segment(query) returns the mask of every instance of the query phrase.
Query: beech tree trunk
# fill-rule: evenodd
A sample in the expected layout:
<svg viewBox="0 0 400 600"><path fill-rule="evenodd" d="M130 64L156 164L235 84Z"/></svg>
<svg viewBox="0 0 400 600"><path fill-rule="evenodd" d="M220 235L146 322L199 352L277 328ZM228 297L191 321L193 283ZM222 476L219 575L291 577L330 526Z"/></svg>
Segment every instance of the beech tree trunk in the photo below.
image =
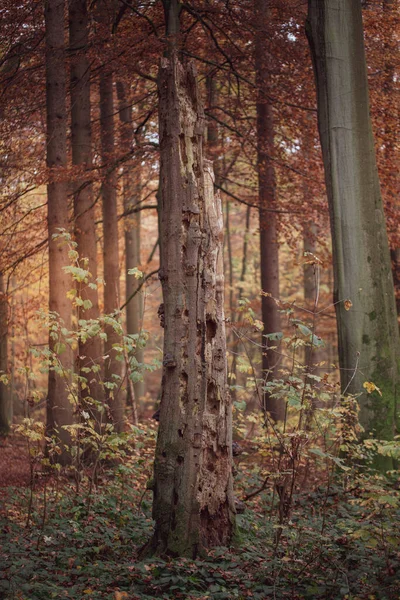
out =
<svg viewBox="0 0 400 600"><path fill-rule="evenodd" d="M72 305L66 294L72 286L72 279L63 272L63 267L69 266L68 248L66 244L52 238L60 229L69 230L69 219L67 185L65 171L67 164L66 68L65 63L64 19L65 0L47 0L45 4L46 48L46 69L47 145L47 166L49 170L49 182L47 186L48 210L49 266L49 311L57 313L60 319L60 326L71 330ZM73 407L69 399L70 390L68 383L71 379L73 364L72 349L64 343L60 332L57 339L50 335L49 340L50 349L57 353L59 363L56 370L50 369L48 380L47 415L47 435L56 437L60 443L61 453L55 459L63 465L71 461L70 444L70 434L62 427L73 423ZM57 345L61 343L64 349L61 353L57 352ZM58 367L62 367L63 375L59 373Z"/></svg>
<svg viewBox="0 0 400 600"><path fill-rule="evenodd" d="M8 373L8 305L3 273L0 273L0 372ZM9 386L0 381L0 437L5 436L9 433L11 422L12 424L12 397Z"/></svg>
<svg viewBox="0 0 400 600"><path fill-rule="evenodd" d="M69 24L71 63L71 121L72 155L73 165L80 168L74 183L74 204L75 236L77 244L77 249L81 260L86 259L85 267L91 274L91 282L97 282L97 257L95 215L95 207L92 186L90 180L91 174L87 173L92 166L91 125L90 80L90 64L86 54L88 45L88 17L86 0L69 0ZM91 368L95 365L100 364L103 354L101 338L97 335L79 346L80 369L84 367ZM98 404L99 409L104 402L104 390L101 384L102 374L101 370L97 373L89 373L82 372L82 376L87 378L89 387L84 391L84 395L93 398ZM91 308L84 311L81 307L78 312L79 319L90 320L99 318L98 290L86 286L80 293L84 299L90 300ZM99 411L92 411L96 419L104 420Z"/></svg>
<svg viewBox="0 0 400 600"><path fill-rule="evenodd" d="M361 3L353 0L309 0L308 33L315 69L318 99L318 118L330 212L333 249L334 279L342 392L362 395L358 398L361 408L360 419L367 435L373 433L377 438L391 439L394 433L398 398L400 346L387 234L377 171L369 109L369 102L362 22ZM375 383L381 389L382 397L376 392L368 395L362 387L366 381ZM351 309L346 311L345 299L350 299L353 305Z"/></svg>
<svg viewBox="0 0 400 600"><path fill-rule="evenodd" d="M104 314L111 314L118 310L120 302L119 283L119 264L116 174L112 164L114 157L114 125L113 76L108 67L104 65L100 77L100 113L102 161L104 172L101 188L103 220L103 252L104 274ZM105 330L107 337L105 344L105 382L115 385L113 389L107 387L106 398L110 410L112 422L117 432L122 432L124 423L124 405L121 387L122 363L117 358L117 354L112 345L121 344L121 338L118 332L110 325L106 325Z"/></svg>
<svg viewBox="0 0 400 600"><path fill-rule="evenodd" d="M140 252L141 246L141 224L140 211L129 215L125 219L125 259L126 281L126 330L128 334L137 334L142 330L143 316L143 293L137 291L141 281L127 273L132 269L139 266L141 262ZM121 132L121 142L124 153L130 153L133 142L133 134L132 107L122 82L118 82L117 87L119 102L119 114L122 125ZM123 193L124 213L130 210L140 202L141 187L138 173L136 183L132 171L132 164L128 162L123 165ZM135 398L130 398L131 402L139 403L140 398L144 396L145 392L144 381L139 381L134 384ZM144 357L143 348L136 347L135 355L138 363L143 363Z"/></svg>
<svg viewBox="0 0 400 600"><path fill-rule="evenodd" d="M257 94L257 158L259 193L260 253L260 258L262 297L262 321L264 326L262 339L263 349L262 364L263 376L266 381L276 378L279 365L279 355L270 346L276 346L276 342L269 342L264 336L271 333L276 333L281 331L280 315L274 298L279 299L279 247L277 221L276 214L267 210L276 207L276 185L275 172L271 157L274 145L273 109L269 100L269 87L271 60L267 47L268 41L267 23L269 8L269 0L255 0L255 63ZM285 407L283 402L264 393L264 408L275 422L284 419Z"/></svg>
<svg viewBox="0 0 400 600"><path fill-rule="evenodd" d="M204 548L229 544L234 527L235 513L232 485L232 439L231 404L227 386L226 351L223 294L224 289L222 248L223 224L220 197L214 195L212 163L203 159L204 114L198 92L195 69L192 64L183 67L174 54L162 60L159 76L159 98L161 173L161 250L162 261L160 273L164 296L165 326L162 395L160 409L160 422L154 468L154 496L153 515L156 522L154 536L150 544L152 551L159 554L195 556Z"/></svg>

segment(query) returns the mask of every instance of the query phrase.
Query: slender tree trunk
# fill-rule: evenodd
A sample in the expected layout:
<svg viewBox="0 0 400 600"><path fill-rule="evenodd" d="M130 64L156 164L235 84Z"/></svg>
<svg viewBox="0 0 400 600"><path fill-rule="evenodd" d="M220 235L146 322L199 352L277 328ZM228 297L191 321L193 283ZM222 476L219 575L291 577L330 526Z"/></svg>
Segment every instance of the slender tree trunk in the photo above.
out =
<svg viewBox="0 0 400 600"><path fill-rule="evenodd" d="M69 265L68 249L67 245L52 237L63 229L67 231L69 227L69 219L67 185L65 170L67 166L67 143L66 80L64 26L65 0L46 0L45 7L46 41L46 96L47 118L47 166L49 170L49 182L47 187L48 205L49 271L49 311L57 313L60 319L60 326L70 330L72 309L71 302L67 297L67 292L72 286L71 278L63 272L63 268ZM50 349L58 354L57 368L49 370L47 406L47 435L56 437L60 443L61 453L54 459L63 464L71 462L70 435L62 426L73 424L73 407L68 396L71 390L68 384L71 380L73 365L72 349L64 343L62 353L56 352L63 340L60 331L55 339L52 333L49 338ZM62 368L63 373L61 376L58 367Z"/></svg>
<svg viewBox="0 0 400 600"><path fill-rule="evenodd" d="M318 336L317 325L317 314L318 308L317 304L319 291L319 265L312 263L313 259L311 255L316 255L316 236L317 230L315 224L310 224L308 231L304 229L303 234L303 247L306 261L303 267L304 306L309 312L307 320L312 326L313 333ZM322 359L320 350L314 345L307 345L304 349L304 359L305 375L310 374L318 375L319 371L316 366ZM312 395L306 397L307 403L307 409L301 416L301 422L307 432L311 429L316 406L318 406L318 399L313 398ZM306 206L310 199L306 182L304 188L304 202ZM318 387L315 381L311 376L306 379L312 388Z"/></svg>
<svg viewBox="0 0 400 600"><path fill-rule="evenodd" d="M100 77L100 116L102 164L105 172L101 186L103 221L103 252L104 274L104 314L113 314L118 308L120 303L119 284L118 216L117 207L116 172L112 165L114 154L115 137L114 128L113 73L104 65ZM121 389L121 361L117 360L117 354L113 346L121 342L121 336L112 325L106 325L105 330L107 337L105 344L105 381L115 386L113 389L108 388L106 394L113 424L117 432L122 432L124 423L124 408L123 395Z"/></svg>
<svg viewBox="0 0 400 600"><path fill-rule="evenodd" d="M262 341L264 347L263 351L262 362L263 375L267 381L276 377L279 364L279 354L267 347L276 345L276 342L268 342L264 336L271 333L278 333L281 329L280 316L275 299L279 298L279 248L277 220L276 214L267 210L276 206L276 183L274 167L271 158L274 146L274 136L273 109L269 101L269 83L270 77L269 70L271 61L267 46L268 40L267 24L269 4L269 0L255 0L255 60L257 95L257 158L259 193L260 251L261 285L263 293L262 298L262 319L264 327ZM274 421L283 420L285 412L285 407L283 402L264 393L264 407Z"/></svg>
<svg viewBox="0 0 400 600"><path fill-rule="evenodd" d="M4 281L4 275L0 272L0 372L7 374L8 372L8 307L7 296ZM8 385L0 381L0 437L5 436L9 433L11 422L12 424L12 405L10 389Z"/></svg>
<svg viewBox="0 0 400 600"><path fill-rule="evenodd" d="M309 261L304 263L303 272L304 302L307 310L311 312L307 320L316 327L318 326L316 313L318 310L318 300L320 281L320 274L319 265L314 263L312 255L316 256L316 245L317 227L311 223L309 231L303 231L303 245L305 256L305 261ZM316 373L315 365L322 360L320 350L314 346L305 346L305 365L309 373ZM318 335L317 329L314 334ZM307 205L307 199L305 196L305 201Z"/></svg>
<svg viewBox="0 0 400 600"><path fill-rule="evenodd" d="M316 294L316 285L315 266L307 262L304 264L303 275L304 295L305 305L308 310L312 310L314 306ZM315 226L311 226L311 231L309 232L304 231L303 238L303 246L306 260L307 260L307 255L313 254L314 256L316 251L315 238L316 230Z"/></svg>
<svg viewBox="0 0 400 600"><path fill-rule="evenodd" d="M86 0L69 0L69 25L71 60L71 120L72 154L73 165L80 168L80 175L74 180L74 203L75 235L79 256L91 274L91 282L97 282L97 257L95 215L95 206L92 187L87 171L92 168L90 81L90 64L86 54L88 45L88 17ZM80 369L98 367L103 355L101 338L97 335L79 345ZM101 384L102 376L101 371L90 374L82 372L82 376L87 378L89 387L84 391L84 395L93 398L100 410L104 403L104 390ZM99 318L98 290L87 286L79 294L91 302L91 308L86 310L79 309L78 319L90 320ZM104 421L100 411L93 411L95 418Z"/></svg>
<svg viewBox="0 0 400 600"><path fill-rule="evenodd" d="M231 407L226 378L226 350L223 301L222 214L219 197L214 197L212 164L202 156L204 116L198 92L194 65L184 67L173 57L162 60L159 77L159 89L162 219L161 235L162 259L160 277L163 287L165 314L164 360L160 423L155 457L153 514L156 524L151 547L153 552L161 554L195 556L204 548L229 544L233 530L235 513L232 486Z"/></svg>
<svg viewBox="0 0 400 600"><path fill-rule="evenodd" d="M230 205L229 199L226 203L225 220L226 250L227 249L228 274L229 288L229 305L230 317L233 323L235 319L234 312L234 278L233 255L232 249L231 230Z"/></svg>
<svg viewBox="0 0 400 600"><path fill-rule="evenodd" d="M23 415L23 411L21 399L18 393L18 379L16 376L16 348L15 329L16 307L16 287L17 287L15 275L11 277L10 285L11 289L10 291L11 297L10 309L11 337L10 368L10 382L12 411L12 417Z"/></svg>
<svg viewBox="0 0 400 600"><path fill-rule="evenodd" d="M309 0L308 33L315 69L318 99L318 118L331 220L337 322L342 393L363 394L358 398L361 407L360 418L367 434L374 433L378 438L391 439L394 433L398 395L400 345L387 236L376 163L370 116L361 8L361 3L350 0ZM382 397L377 392L367 395L362 386L366 381L375 383L381 389ZM353 305L350 310L346 310L345 299L350 299Z"/></svg>
<svg viewBox="0 0 400 600"><path fill-rule="evenodd" d="M242 300L244 288L243 285L245 282L247 269L248 253L248 245L250 226L251 208L249 205L246 210L245 230L243 240L242 261L242 265L238 290L238 303ZM235 335L235 343L233 347L233 355L230 372L228 380L231 385L237 385L237 363L239 340ZM232 397L232 401L236 401L236 390L232 390L231 393Z"/></svg>
<svg viewBox="0 0 400 600"><path fill-rule="evenodd" d="M132 215L128 215L125 219L125 259L126 281L126 329L128 334L135 335L141 332L143 321L143 292L136 292L140 283L134 276L127 274L131 269L136 268L141 264L141 225L140 210ZM132 107L126 93L122 82L118 82L117 86L119 101L119 114L122 125L121 134L121 142L124 153L130 153L133 141L133 130ZM140 176L140 165L138 169L136 184L132 172L132 167L131 163L125 163L123 174L123 193L124 211L132 210L140 201L141 187ZM134 384L135 397L129 400L138 403L145 393L144 381L139 381ZM135 356L139 364L143 363L144 355L142 348L136 347Z"/></svg>
<svg viewBox="0 0 400 600"><path fill-rule="evenodd" d="M234 326L235 321L234 300L234 274L232 248L231 235L230 204L229 199L225 205L225 240L224 255L225 259L224 264L224 271L228 273L229 296L229 300L228 304L229 308L229 318L232 326ZM228 352L234 351L236 338L232 328L231 328L227 335L227 346ZM236 368L235 354L233 355L231 369L228 364L228 386L235 384L234 379L237 373L233 374L232 366ZM232 390L231 393L232 401L236 401L236 390Z"/></svg>

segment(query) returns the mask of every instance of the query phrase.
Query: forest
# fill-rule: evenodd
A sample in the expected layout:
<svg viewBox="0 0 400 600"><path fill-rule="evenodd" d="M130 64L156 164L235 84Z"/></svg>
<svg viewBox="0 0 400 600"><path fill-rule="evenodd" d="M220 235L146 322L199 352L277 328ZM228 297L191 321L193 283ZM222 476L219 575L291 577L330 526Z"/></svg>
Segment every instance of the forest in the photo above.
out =
<svg viewBox="0 0 400 600"><path fill-rule="evenodd" d="M0 0L0 600L292 599L398 600L400 596L400 78L400 0Z"/></svg>

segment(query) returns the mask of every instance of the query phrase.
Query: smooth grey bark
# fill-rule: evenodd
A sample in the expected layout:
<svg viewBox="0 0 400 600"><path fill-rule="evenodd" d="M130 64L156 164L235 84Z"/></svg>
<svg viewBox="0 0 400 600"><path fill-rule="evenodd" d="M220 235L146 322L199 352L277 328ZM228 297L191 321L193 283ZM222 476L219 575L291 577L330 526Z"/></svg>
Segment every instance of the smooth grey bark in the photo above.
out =
<svg viewBox="0 0 400 600"><path fill-rule="evenodd" d="M91 274L91 282L97 282L97 257L95 215L95 206L92 185L87 173L92 166L91 104L90 99L90 64L87 55L89 26L86 0L69 0L69 27L71 62L71 129L72 161L78 173L74 182L74 207L75 237L80 260L86 259L85 266ZM82 371L82 376L88 379L89 386L82 394L94 399L100 410L105 401L104 390L101 384L102 376L102 366L101 361L103 354L101 339L96 335L84 343L80 343L79 352L79 368L85 367L90 368L101 363L100 373L88 374ZM86 286L80 292L83 298L90 300L92 307L86 310L79 308L78 313L79 319L90 320L99 318L98 290ZM97 420L104 420L100 412L94 409L93 414Z"/></svg>
<svg viewBox="0 0 400 600"><path fill-rule="evenodd" d="M99 85L100 101L101 158L105 173L101 185L103 223L103 253L104 275L104 314L112 314L118 310L120 303L118 229L117 198L117 188L116 173L111 163L114 158L115 142L114 119L113 82L113 72L103 64ZM112 422L116 431L122 432L124 424L124 400L121 388L122 365L113 346L121 343L121 337L112 325L105 325L105 331L107 338L104 344L105 358L105 382L114 385L113 389L106 389L106 398L110 411Z"/></svg>
<svg viewBox="0 0 400 600"><path fill-rule="evenodd" d="M275 299L279 299L279 254L278 223L276 214L267 210L276 206L276 180L274 167L271 157L274 146L274 133L273 108L269 100L271 58L268 51L268 33L267 28L270 0L255 0L255 68L257 92L256 110L257 114L257 162L259 193L260 254L261 287L263 292L262 299L262 320L264 327L262 337L263 350L262 355L262 366L263 376L266 381L276 378L279 365L279 354L270 346L275 346L276 342L268 342L264 335L281 332L280 314ZM284 420L285 406L282 400L274 398L265 392L263 396L264 408L274 421Z"/></svg>
<svg viewBox="0 0 400 600"><path fill-rule="evenodd" d="M3 273L0 273L0 371L8 374L8 306L7 297ZM12 422L12 397L10 391L9 385L5 384L0 381L0 437L5 436L9 433Z"/></svg>
<svg viewBox="0 0 400 600"><path fill-rule="evenodd" d="M48 211L49 267L49 311L58 314L61 326L71 330L72 305L66 294L72 286L72 279L64 273L63 268L69 265L68 249L67 245L51 237L62 229L69 231L69 221L67 183L65 172L67 165L67 127L66 96L67 82L66 78L64 30L65 26L65 0L47 0L45 4L46 72L46 99L47 119L46 142L47 153L46 161L49 172L49 182L47 186ZM46 431L48 436L55 436L59 443L61 453L51 458L62 464L68 464L72 459L70 449L71 438L69 432L62 427L74 423L73 408L69 398L71 377L73 366L73 356L71 347L65 344L62 353L57 353L57 345L64 342L60 333L52 332L49 338L49 348L57 354L57 369L50 368L48 379L48 392L46 409L47 415L47 426ZM62 376L58 370L62 368Z"/></svg>
<svg viewBox="0 0 400 600"><path fill-rule="evenodd" d="M131 269L136 268L141 264L141 211L128 215L125 219L125 252L126 298L126 330L128 334L138 335L142 329L143 319L143 292L137 290L141 282L133 276L128 274ZM119 81L117 87L119 102L119 115L121 123L121 144L124 153L130 153L134 134L133 130L132 107L131 103L127 96L123 82ZM140 164L136 173L136 182L131 163L127 162L123 168L123 200L124 212L130 211L141 200ZM135 398L130 398L131 403L138 404L145 393L145 386L144 381L139 381L134 384L134 392ZM135 351L135 357L141 365L144 360L143 348L137 347Z"/></svg>
<svg viewBox="0 0 400 600"><path fill-rule="evenodd" d="M361 3L350 0L309 0L307 29L315 71L318 100L318 120L330 213L333 249L334 281L342 391L346 393L360 394L360 419L367 435L373 432L378 438L391 439L394 435L399 381L399 337L387 235L377 171L369 108L369 100L363 34ZM382 390L382 397L376 392L368 396L362 386L367 380L375 383ZM347 311L344 302L348 298L354 305Z"/></svg>
<svg viewBox="0 0 400 600"><path fill-rule="evenodd" d="M198 91L194 65L183 66L174 55L169 59L162 59L159 76L159 104L161 183L161 262L160 277L163 287L165 324L163 374L160 420L154 467L154 494L153 515L156 524L149 550L157 554L195 556L205 548L229 544L233 532L235 513L232 485L232 427L231 404L227 385L226 350L223 297L224 293L222 248L223 222L219 196L214 196L212 164L203 158L204 115Z"/></svg>

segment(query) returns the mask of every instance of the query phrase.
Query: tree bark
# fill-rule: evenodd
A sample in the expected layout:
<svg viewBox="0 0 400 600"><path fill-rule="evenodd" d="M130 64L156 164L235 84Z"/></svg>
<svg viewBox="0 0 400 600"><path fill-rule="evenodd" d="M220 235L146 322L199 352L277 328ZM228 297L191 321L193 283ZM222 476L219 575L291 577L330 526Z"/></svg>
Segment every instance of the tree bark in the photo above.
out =
<svg viewBox="0 0 400 600"><path fill-rule="evenodd" d="M8 305L3 273L0 273L0 372L7 374L8 372ZM5 436L9 433L12 420L12 397L10 391L9 385L5 384L0 381L0 437Z"/></svg>
<svg viewBox="0 0 400 600"><path fill-rule="evenodd" d="M227 386L225 333L223 299L223 263L222 250L223 220L219 196L214 197L212 163L203 159L204 115L198 92L194 65L182 66L174 55L169 59L162 59L159 77L159 108L160 130L162 221L161 233L162 261L160 273L164 293L165 327L162 394L160 410L160 422L154 468L154 497L153 514L156 524L151 546L152 551L159 554L195 556L205 548L229 544L233 532L235 511L232 487L232 439L231 404Z"/></svg>
<svg viewBox="0 0 400 600"><path fill-rule="evenodd" d="M69 219L67 185L65 170L67 166L67 129L65 48L64 34L65 20L64 16L65 0L47 0L45 4L46 48L46 91L47 125L46 139L47 147L47 166L49 170L49 182L47 186L48 208L49 270L49 311L58 314L61 327L71 330L72 305L66 294L72 286L71 278L63 272L63 268L69 265L68 249L67 245L52 237L62 229L69 231ZM47 435L56 437L60 444L61 453L55 459L62 464L71 462L71 453L69 447L71 442L70 435L62 426L73 424L73 407L69 398L70 389L68 384L71 380L73 365L72 348L64 343L61 354L58 349L63 341L61 334L57 331L57 338L53 337L55 331L49 338L50 349L57 354L59 363L56 369L50 369L48 380L47 415ZM62 374L58 371L61 366Z"/></svg>
<svg viewBox="0 0 400 600"><path fill-rule="evenodd" d="M248 255L248 246L250 226L251 208L249 205L246 209L245 229L243 239L242 261L237 300L239 305L243 297L244 285L246 279ZM237 368L237 358L239 354L239 347L240 339L234 334L233 354L230 372L228 375L228 383L231 385L238 385ZM235 389L231 390L232 402L236 401L237 394Z"/></svg>
<svg viewBox="0 0 400 600"><path fill-rule="evenodd" d="M141 262L140 250L141 246L141 212L139 211L125 217L125 259L126 281L126 330L129 335L136 335L141 332L143 320L143 293L137 290L140 283L138 279L127 273L132 269L139 266ZM122 124L121 133L121 140L123 153L130 153L133 141L133 131L132 108L130 101L127 96L123 82L118 82L117 87L119 102L119 116ZM137 176L136 186L132 171L131 163L125 163L123 171L123 200L125 212L133 208L140 200L141 189L139 172ZM129 400L138 404L145 393L145 385L143 380L135 383L134 388L135 397ZM135 359L142 365L144 358L144 353L142 348L138 346L135 351Z"/></svg>
<svg viewBox="0 0 400 600"><path fill-rule="evenodd" d="M115 134L114 127L113 74L104 64L100 77L100 114L102 163L104 172L101 188L103 220L103 252L104 274L104 314L112 314L117 311L120 304L119 281L118 217L117 206L116 173L111 163L114 157ZM105 381L109 384L114 385L114 389L108 388L106 392L106 398L110 410L112 422L116 431L122 432L124 423L124 408L123 395L121 391L121 361L117 360L117 354L113 346L121 343L121 336L112 325L106 325L105 330L107 337L105 344Z"/></svg>
<svg viewBox="0 0 400 600"><path fill-rule="evenodd" d="M312 264L312 259L311 255L316 255L316 251L317 228L315 224L310 224L308 231L303 229L303 245L305 256L305 261L311 261L311 262L305 262L303 269L304 304L306 309L310 312L307 320L313 325L317 327L317 316L318 306L317 304L319 292L320 279L320 272L318 264ZM308 373L318 373L316 366L322 359L321 353L319 349L311 344L305 347L305 366ZM305 190L304 198L306 205L309 200L307 190ZM318 336L318 331L313 332Z"/></svg>
<svg viewBox="0 0 400 600"><path fill-rule="evenodd" d="M95 206L91 182L85 174L92 166L91 106L90 101L90 64L86 54L88 45L88 17L86 0L69 0L69 24L71 63L71 128L73 165L80 168L74 183L74 207L75 235L79 256L91 274L91 282L97 282L97 257L95 215ZM91 368L99 364L103 355L101 339L98 334L79 346L79 368ZM104 402L104 390L101 384L101 369L99 373L88 374L81 373L88 381L88 386L83 395L92 398L100 409ZM79 319L90 320L99 318L98 290L86 286L81 292L83 298L90 300L92 308L85 310L79 307L78 314ZM100 411L92 410L95 419L104 421Z"/></svg>
<svg viewBox="0 0 400 600"><path fill-rule="evenodd" d="M378 438L391 439L394 435L399 378L399 337L387 235L376 164L370 116L361 8L361 3L350 0L309 0L308 33L314 63L318 98L318 118L331 220L334 270L334 280L342 392L352 394L360 394L360 419L367 435L373 432ZM364 381L372 381L382 390L382 398L376 391L368 396L363 388ZM350 299L353 304L351 310L346 310L345 299Z"/></svg>
<svg viewBox="0 0 400 600"><path fill-rule="evenodd" d="M270 75L269 71L271 60L268 50L267 23L269 4L269 0L255 0L255 63L257 94L257 158L259 193L260 253L261 287L263 292L262 299L262 321L264 326L262 341L263 348L262 363L263 376L266 381L275 379L279 365L279 355L269 346L275 346L276 342L268 342L264 336L271 333L281 332L280 314L275 299L279 299L279 248L277 220L276 214L267 210L276 206L276 183L275 172L271 157L274 146L274 134L273 111L269 98ZM264 392L264 408L275 422L284 419L285 407L283 402Z"/></svg>

